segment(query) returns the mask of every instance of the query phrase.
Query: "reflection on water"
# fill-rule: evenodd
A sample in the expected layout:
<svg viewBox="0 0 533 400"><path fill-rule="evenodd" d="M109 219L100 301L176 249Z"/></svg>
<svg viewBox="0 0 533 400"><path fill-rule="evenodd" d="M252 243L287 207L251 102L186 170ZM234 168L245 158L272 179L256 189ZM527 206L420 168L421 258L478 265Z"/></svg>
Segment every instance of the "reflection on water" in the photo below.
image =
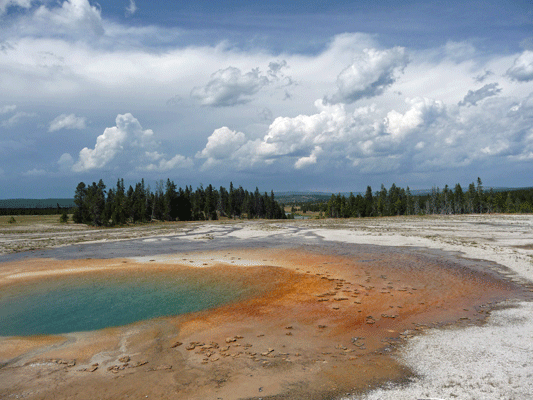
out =
<svg viewBox="0 0 533 400"><path fill-rule="evenodd" d="M113 326L118 326L156 317L175 315L203 310L238 300L257 293L257 288L244 281L234 277L215 274L210 275L203 270L188 270L175 273L150 271L150 273L134 272L99 275L70 276L41 280L3 288L0 297L0 336L51 334L95 330Z"/></svg>

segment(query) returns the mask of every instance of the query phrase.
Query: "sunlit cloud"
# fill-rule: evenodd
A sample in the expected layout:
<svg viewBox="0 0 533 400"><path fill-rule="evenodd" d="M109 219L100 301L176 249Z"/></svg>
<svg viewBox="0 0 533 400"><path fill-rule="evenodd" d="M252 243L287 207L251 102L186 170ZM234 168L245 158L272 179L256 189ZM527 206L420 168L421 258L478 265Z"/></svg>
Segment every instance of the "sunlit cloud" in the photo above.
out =
<svg viewBox="0 0 533 400"><path fill-rule="evenodd" d="M154 150L159 148L160 144L155 140L153 131L149 129L144 130L137 119L130 113L117 115L116 126L106 128L103 133L97 137L95 147L91 149L86 147L80 151L78 159L72 166L72 172L84 172L111 166L115 163L115 167L126 168L133 166L137 169L149 171L166 171L176 168L190 167L192 164L190 160L180 155L175 156L169 160L164 159L164 155ZM62 166L68 165L72 159L71 155L65 152L57 162ZM143 159L154 161L154 153L159 164L143 164Z"/></svg>

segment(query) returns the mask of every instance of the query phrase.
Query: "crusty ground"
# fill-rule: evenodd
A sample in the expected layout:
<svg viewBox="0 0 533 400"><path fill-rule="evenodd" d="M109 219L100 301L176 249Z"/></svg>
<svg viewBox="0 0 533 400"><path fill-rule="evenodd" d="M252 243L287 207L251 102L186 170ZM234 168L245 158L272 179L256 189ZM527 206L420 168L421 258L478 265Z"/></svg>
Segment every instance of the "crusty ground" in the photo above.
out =
<svg viewBox="0 0 533 400"><path fill-rule="evenodd" d="M298 249L277 250L261 249L233 249L219 252L187 253L187 262L182 255L155 257L150 260L114 259L67 260L35 259L0 264L0 286L72 274L104 274L126 269L149 273L155 269L179 272L189 268L206 268L224 280L238 274L258 288L258 295L237 303L198 313L139 322L123 327L55 336L3 338L0 344L0 398L60 399L65 398L90 399L99 398L218 399L266 398L323 399L364 391L388 381L402 381L411 374L392 356L403 341L429 327L481 323L494 303L504 299L521 295L517 287L493 276L437 263L429 265L414 252L397 255L361 254L358 261L348 257Z"/></svg>

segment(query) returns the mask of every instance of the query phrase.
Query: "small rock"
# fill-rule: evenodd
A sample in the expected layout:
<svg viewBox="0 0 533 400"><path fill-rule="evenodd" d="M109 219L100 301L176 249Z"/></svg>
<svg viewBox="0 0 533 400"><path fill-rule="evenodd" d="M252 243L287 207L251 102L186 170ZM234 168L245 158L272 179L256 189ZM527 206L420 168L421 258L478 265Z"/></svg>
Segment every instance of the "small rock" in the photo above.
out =
<svg viewBox="0 0 533 400"><path fill-rule="evenodd" d="M139 367L148 363L148 361L138 361L133 364L132 364L128 367L133 368Z"/></svg>
<svg viewBox="0 0 533 400"><path fill-rule="evenodd" d="M169 347L174 348L181 346L183 343L179 341L177 341Z"/></svg>
<svg viewBox="0 0 533 400"><path fill-rule="evenodd" d="M126 363L130 361L130 357L126 355L121 357L117 360L122 363Z"/></svg>

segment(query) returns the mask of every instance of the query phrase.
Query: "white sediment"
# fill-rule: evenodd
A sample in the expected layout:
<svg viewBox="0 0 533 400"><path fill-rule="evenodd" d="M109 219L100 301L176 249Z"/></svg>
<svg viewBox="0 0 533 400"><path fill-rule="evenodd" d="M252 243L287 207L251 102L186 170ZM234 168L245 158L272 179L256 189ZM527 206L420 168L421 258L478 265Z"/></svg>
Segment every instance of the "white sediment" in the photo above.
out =
<svg viewBox="0 0 533 400"><path fill-rule="evenodd" d="M131 257L130 260L141 263L154 262L164 264L176 264L199 268L206 267L210 267L221 264L225 264L239 266L257 266L262 265L265 263L253 260L231 257L214 257L208 254L205 256L198 254L192 254L189 256L185 256L182 254L171 254L167 255L146 256L136 257Z"/></svg>
<svg viewBox="0 0 533 400"><path fill-rule="evenodd" d="M413 338L400 355L400 360L418 375L411 383L401 386L392 386L372 391L369 395L349 398L360 400L405 400L434 398L439 399L485 400L524 400L533 398L533 303L521 303L516 308L494 311L485 326L440 331L434 330L426 335Z"/></svg>

